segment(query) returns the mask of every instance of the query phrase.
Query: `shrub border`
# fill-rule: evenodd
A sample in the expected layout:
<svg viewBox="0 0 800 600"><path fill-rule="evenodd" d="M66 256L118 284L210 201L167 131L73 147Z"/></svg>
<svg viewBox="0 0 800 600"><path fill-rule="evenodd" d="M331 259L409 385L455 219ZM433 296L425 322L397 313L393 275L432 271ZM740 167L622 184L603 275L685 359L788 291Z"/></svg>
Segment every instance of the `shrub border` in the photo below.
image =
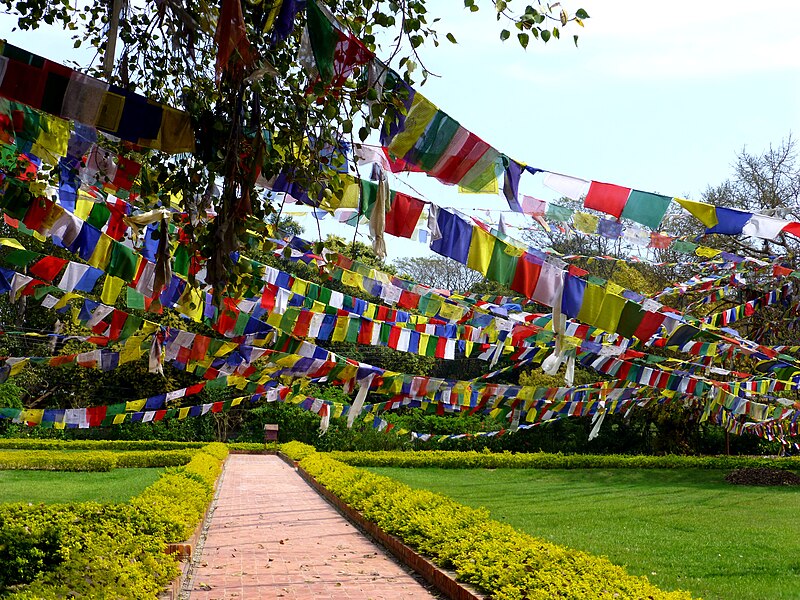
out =
<svg viewBox="0 0 800 600"><path fill-rule="evenodd" d="M221 483L225 473L226 457L222 462L222 471L215 481L212 499L207 506L203 516L190 538L179 544L169 543L165 549L166 554L176 554L180 573L158 597L158 600L179 600L185 591L189 597L190 590L183 589L192 578L194 569L195 560L201 556L194 551L202 552L203 545L199 543L202 535L205 530L216 507Z"/></svg>
<svg viewBox="0 0 800 600"><path fill-rule="evenodd" d="M185 563L198 539L211 509L215 504L219 488L219 483L229 451L224 444L211 442L205 444L198 450L191 449L194 456L184 466L174 467L172 473L168 468L156 482L124 504L134 504L141 499L138 509L145 515L153 508L147 505L162 497L166 498L170 496L169 489L152 492L149 498L144 496L166 476L182 475L198 483L204 482L207 487L208 494L204 509L189 538L183 543L171 543L169 533L162 537L159 554L172 555L179 575L171 581L165 582L159 593L158 598L178 599L181 589L182 579L187 569ZM173 525L182 529L186 535L186 529L194 519L186 523L187 515L180 515L184 520L183 525L179 517ZM28 598L25 587L18 591L22 597ZM115 454L111 452L91 452L87 454ZM50 584L44 583L44 589L48 589ZM141 455L143 451L132 451ZM205 460L200 459L208 454ZM12 594L16 598L18 594Z"/></svg>
<svg viewBox="0 0 800 600"><path fill-rule="evenodd" d="M439 592L451 600L484 600L485 596L457 581L452 575L418 553L398 538L382 530L374 523L364 518L362 514L345 503L321 484L295 461L279 450L277 456L296 470L301 477L321 496L352 524L388 551L401 563L416 573Z"/></svg>
<svg viewBox="0 0 800 600"><path fill-rule="evenodd" d="M332 451L330 457L350 466L359 467L436 468L447 469L624 469L662 469L666 470L683 469L719 469L724 470L747 467L770 467L788 470L800 470L800 457L725 456L639 455L607 455L544 453L512 453L507 451L499 453L468 451L424 450L420 451Z"/></svg>

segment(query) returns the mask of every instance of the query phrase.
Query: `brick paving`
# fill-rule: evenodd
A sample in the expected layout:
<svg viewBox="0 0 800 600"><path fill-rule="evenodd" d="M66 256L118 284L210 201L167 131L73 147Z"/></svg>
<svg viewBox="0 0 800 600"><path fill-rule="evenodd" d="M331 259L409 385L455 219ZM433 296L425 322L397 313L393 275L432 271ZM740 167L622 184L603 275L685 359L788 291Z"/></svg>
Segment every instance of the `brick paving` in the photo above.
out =
<svg viewBox="0 0 800 600"><path fill-rule="evenodd" d="M436 597L374 543L355 528L324 500L290 467L276 456L250 455L230 455L226 462L215 509L211 517L201 555L195 557L194 571L190 583L190 600L247 600L280 598L301 600L431 599Z"/></svg>

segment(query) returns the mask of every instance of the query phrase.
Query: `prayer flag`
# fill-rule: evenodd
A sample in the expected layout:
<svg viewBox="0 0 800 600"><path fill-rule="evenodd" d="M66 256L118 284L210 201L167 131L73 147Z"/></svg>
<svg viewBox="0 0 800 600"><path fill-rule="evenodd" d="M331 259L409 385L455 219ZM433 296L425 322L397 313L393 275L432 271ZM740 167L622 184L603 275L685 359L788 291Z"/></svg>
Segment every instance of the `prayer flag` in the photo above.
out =
<svg viewBox="0 0 800 600"><path fill-rule="evenodd" d="M621 216L642 224L652 229L658 228L672 200L671 197L636 190L632 190L623 209Z"/></svg>
<svg viewBox="0 0 800 600"><path fill-rule="evenodd" d="M588 194L590 188L591 182L578 178L547 172L544 177L543 182L546 186L560 193L565 196L574 200L579 200L584 196Z"/></svg>
<svg viewBox="0 0 800 600"><path fill-rule="evenodd" d="M627 188L611 184L592 181L588 192L584 200L584 207L600 211L618 218L620 217L631 192L631 188Z"/></svg>
<svg viewBox="0 0 800 600"><path fill-rule="evenodd" d="M430 247L434 252L454 259L463 264L467 263L473 231L473 227L457 215L443 208L438 211L438 216L436 222L441 233L441 238L431 242Z"/></svg>
<svg viewBox="0 0 800 600"><path fill-rule="evenodd" d="M708 204L680 198L675 198L676 202L699 220L708 228L712 228L718 223L715 206Z"/></svg>
<svg viewBox="0 0 800 600"><path fill-rule="evenodd" d="M425 205L422 200L397 192L391 204L391 208L386 215L386 225L385 232L400 237L407 238L411 237L415 229Z"/></svg>
<svg viewBox="0 0 800 600"><path fill-rule="evenodd" d="M445 153L459 128L459 123L442 111L438 110L420 137L403 158L406 162L419 166L423 170L427 172L431 170Z"/></svg>
<svg viewBox="0 0 800 600"><path fill-rule="evenodd" d="M468 256L466 266L485 275L487 273L494 249L496 238L489 233L480 228L473 228Z"/></svg>
<svg viewBox="0 0 800 600"><path fill-rule="evenodd" d="M716 224L712 227L707 228L706 233L714 233L728 235L738 235L742 233L743 228L753 215L752 213L724 207L715 207L715 212Z"/></svg>

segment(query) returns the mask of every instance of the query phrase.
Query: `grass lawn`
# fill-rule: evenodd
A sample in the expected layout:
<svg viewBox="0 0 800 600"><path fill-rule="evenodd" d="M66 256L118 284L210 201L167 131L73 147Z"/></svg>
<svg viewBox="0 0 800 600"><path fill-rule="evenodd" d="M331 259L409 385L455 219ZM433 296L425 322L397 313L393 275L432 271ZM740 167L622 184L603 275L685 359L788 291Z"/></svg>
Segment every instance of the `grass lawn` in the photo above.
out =
<svg viewBox="0 0 800 600"><path fill-rule="evenodd" d="M537 470L505 469L489 470L369 468L373 472L397 479L411 486L441 493L471 507L486 507L494 518L508 523L532 535L608 558L614 563L626 566L631 574L644 575L663 589L685 589L708 600L716 599L755 600L800 598L800 488L763 488L732 486L724 481L725 472L709 470Z"/></svg>
<svg viewBox="0 0 800 600"><path fill-rule="evenodd" d="M130 468L128 469L114 469L108 472L65 472L22 470L0 470L0 503L13 502L49 503L90 501L105 502L126 502L157 480L163 469L157 468Z"/></svg>

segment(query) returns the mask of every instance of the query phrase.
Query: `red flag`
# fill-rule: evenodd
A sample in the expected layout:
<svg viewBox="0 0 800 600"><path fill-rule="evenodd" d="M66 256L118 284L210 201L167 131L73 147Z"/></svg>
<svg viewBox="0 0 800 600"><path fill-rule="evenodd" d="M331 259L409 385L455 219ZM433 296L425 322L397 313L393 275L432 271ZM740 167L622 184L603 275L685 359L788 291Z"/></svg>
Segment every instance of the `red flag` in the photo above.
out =
<svg viewBox="0 0 800 600"><path fill-rule="evenodd" d="M219 82L221 75L229 69L234 52L238 53L238 59L234 62L233 69L239 69L243 66L251 64L253 59L251 47L246 35L246 30L240 0L222 0L215 38L218 48L215 71L217 82Z"/></svg>

